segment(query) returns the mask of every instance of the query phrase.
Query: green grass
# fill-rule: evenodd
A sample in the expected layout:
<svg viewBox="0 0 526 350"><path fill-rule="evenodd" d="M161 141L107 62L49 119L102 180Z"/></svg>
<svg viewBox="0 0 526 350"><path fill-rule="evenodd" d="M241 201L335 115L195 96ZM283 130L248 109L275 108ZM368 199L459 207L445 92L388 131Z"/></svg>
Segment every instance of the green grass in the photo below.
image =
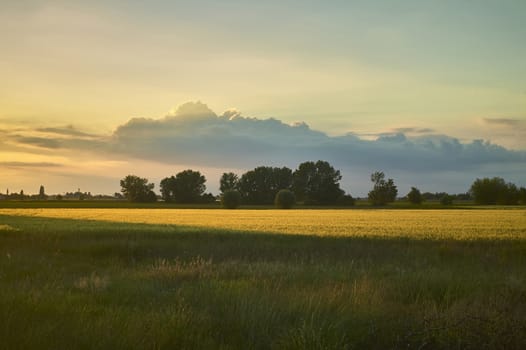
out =
<svg viewBox="0 0 526 350"><path fill-rule="evenodd" d="M442 240L402 238L343 237L273 234L154 224L140 224L0 215L0 349L370 349L407 348L445 349L526 348L526 239L522 238L503 240Z"/></svg>

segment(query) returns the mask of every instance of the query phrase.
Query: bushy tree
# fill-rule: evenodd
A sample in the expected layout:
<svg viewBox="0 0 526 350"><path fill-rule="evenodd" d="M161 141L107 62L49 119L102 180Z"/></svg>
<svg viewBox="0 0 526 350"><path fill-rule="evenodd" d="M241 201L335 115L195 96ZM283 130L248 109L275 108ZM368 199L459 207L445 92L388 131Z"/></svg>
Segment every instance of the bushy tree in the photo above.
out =
<svg viewBox="0 0 526 350"><path fill-rule="evenodd" d="M295 203L296 202L294 193L290 190L286 189L282 189L276 194L274 203L277 208L282 209L289 209L293 207Z"/></svg>
<svg viewBox="0 0 526 350"><path fill-rule="evenodd" d="M355 198L354 198L349 194L345 194L338 198L338 199L336 203L337 205L342 206L354 206L356 202Z"/></svg>
<svg viewBox="0 0 526 350"><path fill-rule="evenodd" d="M241 194L236 190L230 189L225 191L224 191L222 195L221 196L221 203L224 208L229 209L236 209L241 203Z"/></svg>
<svg viewBox="0 0 526 350"><path fill-rule="evenodd" d="M453 199L454 197L446 193L440 199L440 203L443 205L452 205L453 203Z"/></svg>
<svg viewBox="0 0 526 350"><path fill-rule="evenodd" d="M505 180L499 177L495 177L493 178L488 178L476 179L472 185L470 191L473 196L475 201L477 204L490 205L498 204L509 205L517 204L521 195L515 184L505 182Z"/></svg>
<svg viewBox="0 0 526 350"><path fill-rule="evenodd" d="M272 204L277 193L281 189L290 189L292 185L292 170L286 167L281 168L260 166L243 174L240 179L238 187L244 201L249 204Z"/></svg>
<svg viewBox="0 0 526 350"><path fill-rule="evenodd" d="M526 188L522 187L519 190L519 199L522 204L526 204Z"/></svg>
<svg viewBox="0 0 526 350"><path fill-rule="evenodd" d="M293 175L293 190L298 200L305 203L320 204L335 204L344 193L341 189L339 183L342 177L339 170L334 169L327 161L318 160L317 162L308 161L300 164L298 168Z"/></svg>
<svg viewBox="0 0 526 350"><path fill-rule="evenodd" d="M232 172L227 172L229 173L223 173L220 179L220 193L224 193L229 190L235 190L238 188L239 184L239 179L238 175Z"/></svg>
<svg viewBox="0 0 526 350"><path fill-rule="evenodd" d="M216 202L217 198L216 196L209 192L202 195L199 202L207 204L214 203Z"/></svg>
<svg viewBox="0 0 526 350"><path fill-rule="evenodd" d="M409 193L408 192L407 197L410 203L415 204L421 204L423 200L423 197L419 189L415 188L416 187L411 187L411 189Z"/></svg>
<svg viewBox="0 0 526 350"><path fill-rule="evenodd" d="M175 199L174 191L176 180L175 181L175 176L171 176L165 178L161 180L160 185L160 190L162 199L166 202L173 202Z"/></svg>
<svg viewBox="0 0 526 350"><path fill-rule="evenodd" d="M392 179L385 180L385 174L382 172L376 172L371 175L371 180L374 184L373 188L368 194L369 199L373 205L384 205L390 202L395 201L398 191Z"/></svg>
<svg viewBox="0 0 526 350"><path fill-rule="evenodd" d="M202 196L207 187L205 186L206 178L198 171L194 171L189 169L178 173L174 176L168 177L163 179L160 184L162 198L168 202L175 201L179 203L197 203L202 200Z"/></svg>
<svg viewBox="0 0 526 350"><path fill-rule="evenodd" d="M45 190L43 185L41 185L39 191L38 199L43 200L45 200L49 197L45 194Z"/></svg>
<svg viewBox="0 0 526 350"><path fill-rule="evenodd" d="M153 193L154 184L148 182L148 179L139 177L134 175L127 175L124 179L120 180L121 190L125 198L130 201L137 202L152 202L156 201L156 196L154 192Z"/></svg>

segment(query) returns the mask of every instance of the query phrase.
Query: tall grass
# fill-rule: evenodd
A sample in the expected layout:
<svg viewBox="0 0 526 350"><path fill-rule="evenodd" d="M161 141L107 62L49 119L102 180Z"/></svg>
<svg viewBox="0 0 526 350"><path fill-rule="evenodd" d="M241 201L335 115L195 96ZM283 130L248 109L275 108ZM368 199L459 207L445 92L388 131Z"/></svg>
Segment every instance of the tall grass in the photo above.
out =
<svg viewBox="0 0 526 350"><path fill-rule="evenodd" d="M463 239L448 236L376 235L311 235L250 231L166 223L141 223L42 217L32 212L32 216L0 215L0 349L244 349L463 348L497 348L520 349L526 346L526 244L520 222L510 226L514 235ZM396 230L401 221L393 221L392 229Z"/></svg>

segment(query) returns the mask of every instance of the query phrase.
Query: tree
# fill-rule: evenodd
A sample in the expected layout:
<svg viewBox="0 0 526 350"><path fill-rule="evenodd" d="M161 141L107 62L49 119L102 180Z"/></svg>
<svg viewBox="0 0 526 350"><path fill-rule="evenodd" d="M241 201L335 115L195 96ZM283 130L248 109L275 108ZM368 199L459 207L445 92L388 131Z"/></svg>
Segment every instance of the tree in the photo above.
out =
<svg viewBox="0 0 526 350"><path fill-rule="evenodd" d="M349 194L345 194L338 198L338 199L336 203L337 205L342 206L353 206L356 204L356 200Z"/></svg>
<svg viewBox="0 0 526 350"><path fill-rule="evenodd" d="M276 207L280 209L289 209L293 207L295 203L295 197L294 193L290 190L286 189L281 189L276 195L275 200L274 202Z"/></svg>
<svg viewBox="0 0 526 350"><path fill-rule="evenodd" d="M43 185L41 185L39 191L39 193L38 198L42 200L48 199L46 198L49 197L45 194L45 190Z"/></svg>
<svg viewBox="0 0 526 350"><path fill-rule="evenodd" d="M272 204L278 191L282 189L290 189L292 185L292 170L286 167L281 168L260 166L243 174L239 181L239 190L245 202L251 204Z"/></svg>
<svg viewBox="0 0 526 350"><path fill-rule="evenodd" d="M175 200L174 190L176 181L174 176L173 176L162 179L160 183L160 190L162 199L166 202L171 202Z"/></svg>
<svg viewBox="0 0 526 350"><path fill-rule="evenodd" d="M413 187L411 187L411 189L409 193L408 192L407 197L410 203L415 204L421 204L423 200L423 197L421 193L417 188Z"/></svg>
<svg viewBox="0 0 526 350"><path fill-rule="evenodd" d="M395 200L398 192L397 188L394 184L394 181L391 179L385 180L385 174L382 172L376 172L371 175L371 180L374 184L373 189L368 193L368 197L371 202L375 205L384 205Z"/></svg>
<svg viewBox="0 0 526 350"><path fill-rule="evenodd" d="M476 179L472 185L470 191L473 196L475 201L477 204L490 205L498 204L511 205L518 203L520 196L520 192L514 184L505 182L505 180L499 177L492 178L488 178Z"/></svg>
<svg viewBox="0 0 526 350"><path fill-rule="evenodd" d="M162 197L166 202L175 201L181 203L196 203L201 201L202 196L206 189L205 183L206 179L200 172L189 169L178 173L175 177L173 176L166 178L161 181L160 186Z"/></svg>
<svg viewBox="0 0 526 350"><path fill-rule="evenodd" d="M148 179L139 177L134 175L127 175L124 179L120 180L121 191L126 199L133 202L151 202L156 201L156 196L154 192L153 193L154 184L148 182Z"/></svg>
<svg viewBox="0 0 526 350"><path fill-rule="evenodd" d="M440 199L440 203L445 206L446 205L452 205L453 203L453 196L450 195L446 193Z"/></svg>
<svg viewBox="0 0 526 350"><path fill-rule="evenodd" d="M239 176L234 173L230 172L228 173L223 173L220 179L220 193L224 193L229 190L235 190L238 188L239 182Z"/></svg>
<svg viewBox="0 0 526 350"><path fill-rule="evenodd" d="M206 204L215 203L217 198L211 193L204 193L200 198L200 202Z"/></svg>
<svg viewBox="0 0 526 350"><path fill-rule="evenodd" d="M522 187L519 190L519 199L522 204L526 204L526 188Z"/></svg>
<svg viewBox="0 0 526 350"><path fill-rule="evenodd" d="M341 189L339 183L342 177L339 170L335 170L328 162L319 160L315 162L310 161L300 164L298 168L293 175L293 189L297 199L305 203L320 204L334 204L345 193Z"/></svg>
<svg viewBox="0 0 526 350"><path fill-rule="evenodd" d="M225 191L224 191L221 197L221 203L224 208L229 209L234 209L238 207L241 203L241 194L236 190L230 189Z"/></svg>

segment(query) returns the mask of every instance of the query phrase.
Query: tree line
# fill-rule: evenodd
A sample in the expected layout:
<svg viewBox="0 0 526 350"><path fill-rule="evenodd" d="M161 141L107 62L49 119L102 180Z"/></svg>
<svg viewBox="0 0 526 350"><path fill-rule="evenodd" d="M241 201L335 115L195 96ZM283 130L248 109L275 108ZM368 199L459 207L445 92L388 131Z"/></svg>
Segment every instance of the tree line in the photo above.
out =
<svg viewBox="0 0 526 350"><path fill-rule="evenodd" d="M294 200L313 205L354 205L354 199L350 194L346 194L340 187L341 173L327 162L322 160L315 162L304 162L294 171L287 167L281 167L259 166L245 173L240 176L232 172L223 173L220 179L220 196L224 197L226 193L235 192L239 194L239 202L244 204L257 205L266 205L275 203L278 192L283 191L290 191L294 196ZM206 193L206 178L198 171L188 169L161 180L160 185L161 198L166 202L187 203L203 203L215 201L215 197L210 193ZM133 175L129 175L120 181L123 195L130 201L143 202L151 202L156 200L157 196L153 191L155 185L146 179Z"/></svg>
<svg viewBox="0 0 526 350"><path fill-rule="evenodd" d="M219 185L221 201L224 207L235 208L241 204L256 205L267 205L274 204L279 207L290 207L298 202L308 205L334 205L351 206L355 204L355 199L340 188L341 172L325 161L320 160L303 162L294 170L284 167L259 166L240 175L230 172L222 173ZM406 198L410 203L419 204L426 200L438 200L444 205L452 204L453 200L473 198L477 204L511 204L526 203L526 189L506 182L501 177L476 179L468 193L459 195L450 195L444 192L432 194L428 192L422 194L418 188L412 187ZM198 171L188 169L160 180L160 198L166 202L171 202L187 204L192 203L208 203L216 201L216 197L210 193L206 193L206 178ZM155 202L158 198L154 191L155 185L146 179L133 175L128 175L120 181L122 195L131 202ZM368 200L374 205L380 206L397 200L398 190L393 179L385 177L384 172L378 171L371 174L372 189L368 192Z"/></svg>

